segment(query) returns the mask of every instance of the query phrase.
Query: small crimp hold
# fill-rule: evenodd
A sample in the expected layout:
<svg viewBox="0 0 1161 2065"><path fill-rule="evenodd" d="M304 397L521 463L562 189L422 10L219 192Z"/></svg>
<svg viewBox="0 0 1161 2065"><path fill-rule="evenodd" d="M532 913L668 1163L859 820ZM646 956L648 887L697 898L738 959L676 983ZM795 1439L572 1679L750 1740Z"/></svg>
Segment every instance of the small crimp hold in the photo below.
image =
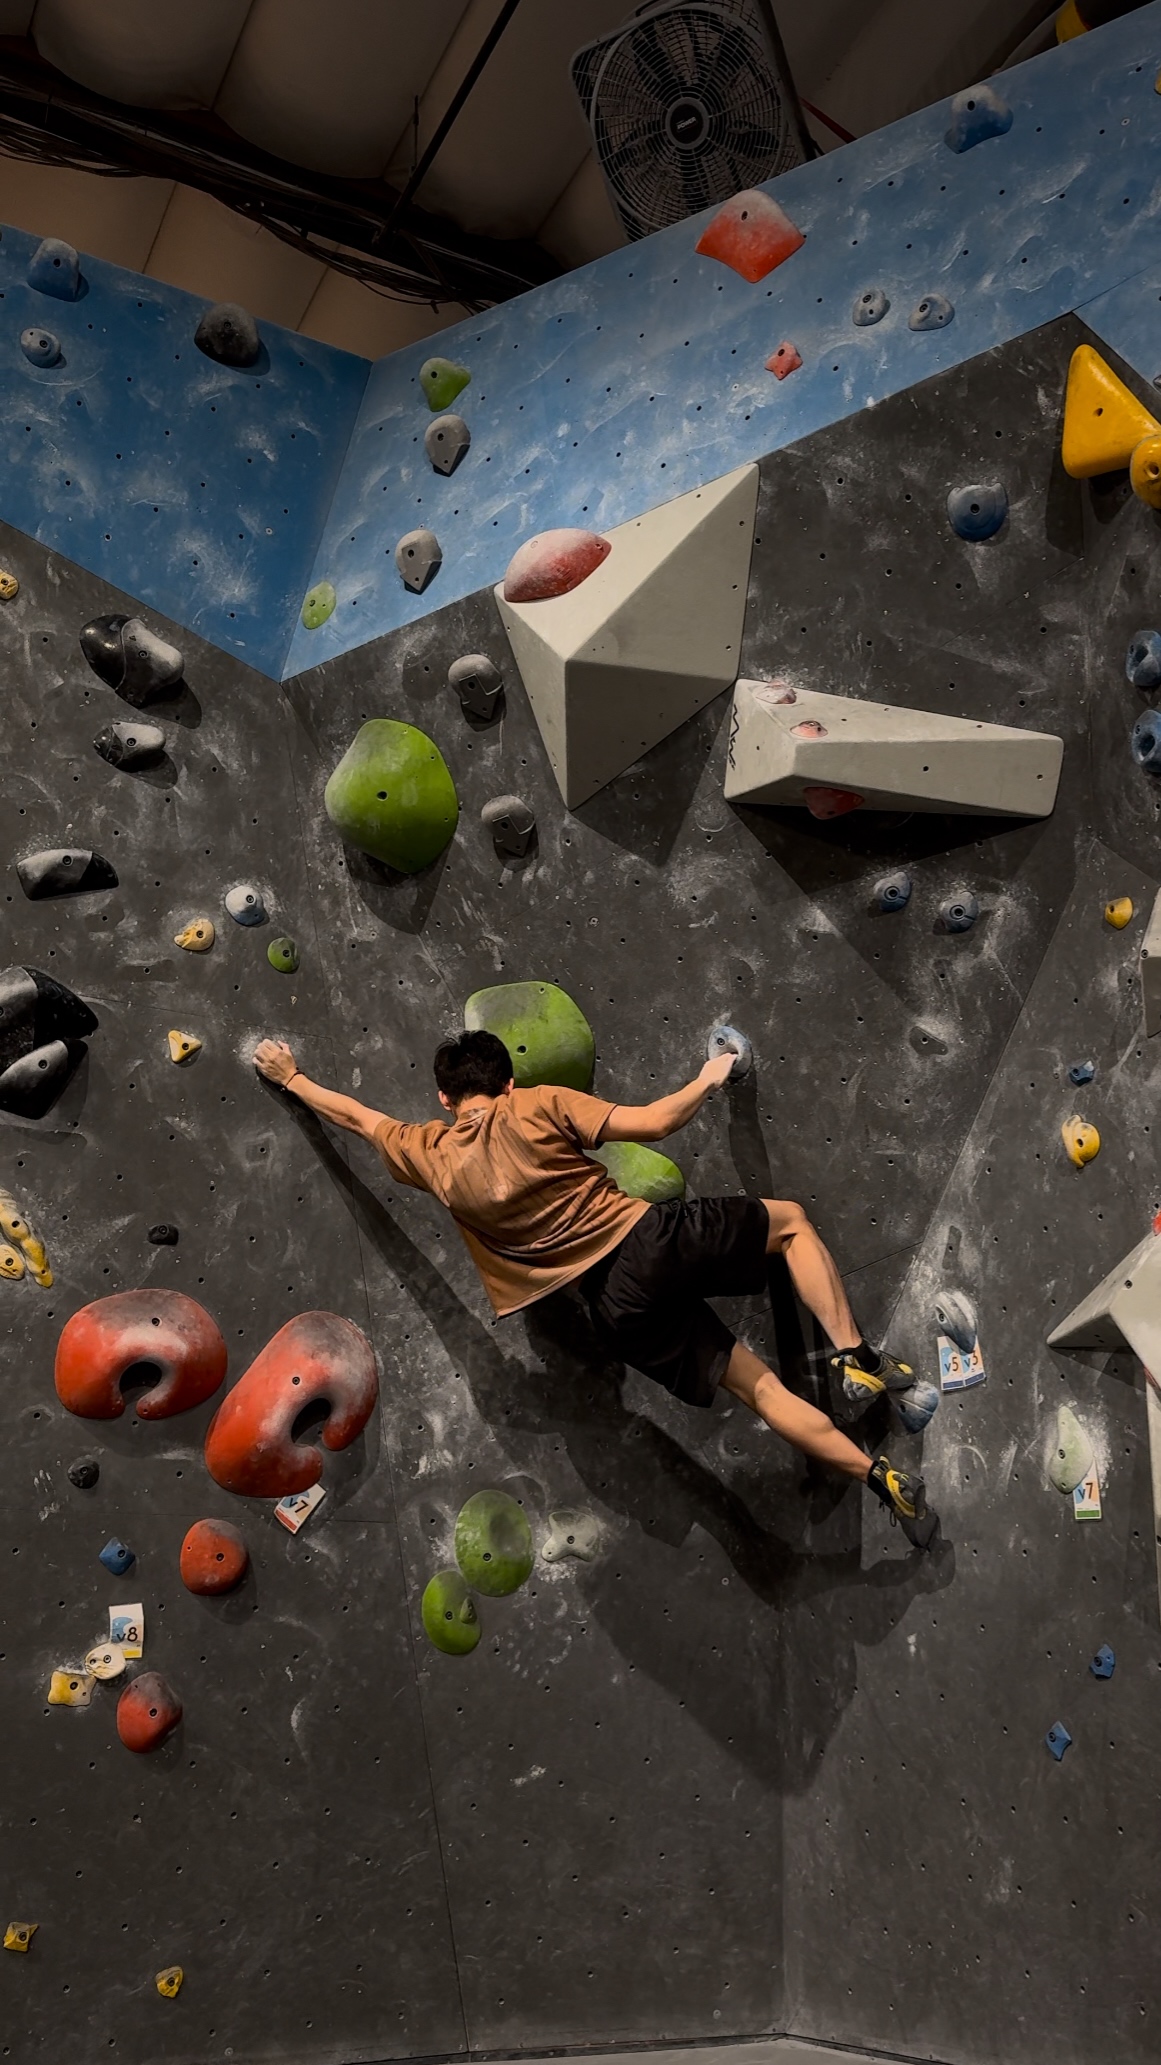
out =
<svg viewBox="0 0 1161 2065"><path fill-rule="evenodd" d="M1046 1746L1055 1760L1060 1762L1073 1739L1064 1724L1058 1720L1048 1731L1044 1739Z"/></svg>
<svg viewBox="0 0 1161 2065"><path fill-rule="evenodd" d="M26 1953L30 1949L31 1940L39 1925L34 1922L11 1922L6 1927L3 1942L4 1950Z"/></svg>
<svg viewBox="0 0 1161 2065"><path fill-rule="evenodd" d="M112 1575L120 1576L130 1569L135 1561L135 1552L117 1537L112 1537L99 1552L99 1560Z"/></svg>
<svg viewBox="0 0 1161 2065"><path fill-rule="evenodd" d="M155 1983L158 1994L169 1999L176 1998L181 1988L184 1978L184 1972L181 1966L176 1965L162 1969L156 1974Z"/></svg>
<svg viewBox="0 0 1161 2065"><path fill-rule="evenodd" d="M170 1059L177 1064L188 1062L202 1049L202 1041L195 1035L177 1030L170 1030L167 1036Z"/></svg>

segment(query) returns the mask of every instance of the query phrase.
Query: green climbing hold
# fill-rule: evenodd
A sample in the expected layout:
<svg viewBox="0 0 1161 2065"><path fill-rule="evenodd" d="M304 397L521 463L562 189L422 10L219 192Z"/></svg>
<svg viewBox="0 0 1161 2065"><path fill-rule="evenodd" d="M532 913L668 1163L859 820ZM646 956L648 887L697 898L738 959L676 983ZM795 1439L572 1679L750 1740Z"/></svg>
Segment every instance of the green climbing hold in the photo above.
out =
<svg viewBox="0 0 1161 2065"><path fill-rule="evenodd" d="M422 1597L421 1612L425 1632L436 1648L449 1655L465 1655L474 1650L480 1640L481 1628L475 1605L467 1585L457 1569L447 1568L436 1573L427 1584Z"/></svg>
<svg viewBox="0 0 1161 2065"><path fill-rule="evenodd" d="M515 1083L520 1089L549 1083L587 1092L591 1084L595 1055L595 1040L587 1019L570 997L554 984L528 981L495 986L475 993L467 1000L464 1013L465 1030L489 1030L503 1041L511 1056Z"/></svg>
<svg viewBox="0 0 1161 2065"><path fill-rule="evenodd" d="M404 874L414 874L434 860L453 837L458 820L459 802L451 775L435 743L415 727L387 718L366 721L327 782L323 800L328 815L345 842Z"/></svg>
<svg viewBox="0 0 1161 2065"><path fill-rule="evenodd" d="M430 410L434 415L449 410L455 399L470 382L471 376L468 369L443 357L432 357L422 364L418 377Z"/></svg>
<svg viewBox="0 0 1161 2065"><path fill-rule="evenodd" d="M324 580L317 583L308 591L304 600L301 615L302 624L309 630L318 629L331 616L337 605L336 591L329 581Z"/></svg>
<svg viewBox="0 0 1161 2065"><path fill-rule="evenodd" d="M526 1581L533 1567L534 1553L531 1530L521 1506L506 1493L488 1489L471 1496L460 1511L455 1527L455 1553L461 1576L479 1592L495 1597L510 1594Z"/></svg>
<svg viewBox="0 0 1161 2065"><path fill-rule="evenodd" d="M602 1163L618 1188L629 1196L646 1200L651 1204L683 1199L685 1195L685 1179L680 1169L672 1160L648 1147L631 1142L609 1142L593 1152L592 1158Z"/></svg>
<svg viewBox="0 0 1161 2065"><path fill-rule="evenodd" d="M1093 1447L1087 1433L1070 1408L1063 1406L1058 1409L1056 1439L1049 1457L1048 1474L1052 1485L1062 1493L1070 1493L1091 1473L1094 1463Z"/></svg>
<svg viewBox="0 0 1161 2065"><path fill-rule="evenodd" d="M270 966L280 973L292 974L299 969L299 955L296 943L290 938L283 936L271 941L267 949L267 956Z"/></svg>

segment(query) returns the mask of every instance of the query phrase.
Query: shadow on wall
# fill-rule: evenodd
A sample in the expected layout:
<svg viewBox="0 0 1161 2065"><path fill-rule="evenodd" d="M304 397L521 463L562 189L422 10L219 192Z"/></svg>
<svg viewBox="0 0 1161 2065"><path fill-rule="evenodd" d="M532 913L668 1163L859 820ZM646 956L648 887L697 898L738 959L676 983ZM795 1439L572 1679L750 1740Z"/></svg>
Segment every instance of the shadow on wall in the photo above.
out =
<svg viewBox="0 0 1161 2065"><path fill-rule="evenodd" d="M857 1686L857 1648L883 1641L904 1617L917 1593L941 1590L954 1579L954 1553L948 1543L927 1557L914 1553L861 1570L859 1546L822 1554L794 1547L759 1522L750 1506L770 1505L769 1477L726 1483L653 1419L631 1409L623 1397L624 1367L603 1355L579 1296L563 1292L541 1302L525 1315L527 1338L541 1366L505 1353L371 1190L350 1168L316 1119L284 1100L358 1226L421 1308L468 1384L475 1407L520 1471L528 1460L512 1442L522 1431L559 1436L575 1471L598 1505L621 1516L649 1538L677 1548L699 1527L716 1541L761 1612L737 1592L723 1592L721 1632L714 1669L700 1668L691 1656L682 1613L644 1612L637 1588L618 1584L614 1559L578 1569L577 1581L591 1612L622 1655L683 1701L712 1736L766 1780L787 1790L803 1790ZM810 1641L814 1675L795 1674L797 1710L792 1728L784 1723L785 1646L791 1626ZM829 1483L822 1498L829 1509L837 1502Z"/></svg>

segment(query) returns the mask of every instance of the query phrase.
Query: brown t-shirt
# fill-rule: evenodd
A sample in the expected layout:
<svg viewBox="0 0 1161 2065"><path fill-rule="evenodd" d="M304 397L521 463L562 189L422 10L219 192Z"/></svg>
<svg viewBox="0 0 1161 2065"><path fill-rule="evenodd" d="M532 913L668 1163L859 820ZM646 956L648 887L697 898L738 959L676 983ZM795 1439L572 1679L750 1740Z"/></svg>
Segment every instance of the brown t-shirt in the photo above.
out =
<svg viewBox="0 0 1161 2065"><path fill-rule="evenodd" d="M400 1182L429 1191L449 1208L498 1315L503 1316L537 1300L584 1272L620 1243L649 1206L645 1200L627 1197L613 1182L603 1165L588 1158L584 1150L595 1146L614 1104L567 1088L544 1086L513 1091L448 1123L404 1124L388 1116L375 1129L374 1142L392 1175Z"/></svg>

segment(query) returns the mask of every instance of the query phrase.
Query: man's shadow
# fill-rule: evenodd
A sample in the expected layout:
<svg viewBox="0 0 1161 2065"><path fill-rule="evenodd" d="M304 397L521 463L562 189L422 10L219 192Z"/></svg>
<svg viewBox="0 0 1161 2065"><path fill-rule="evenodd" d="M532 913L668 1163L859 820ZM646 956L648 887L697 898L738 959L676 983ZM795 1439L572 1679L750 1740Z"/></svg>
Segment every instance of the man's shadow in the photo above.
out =
<svg viewBox="0 0 1161 2065"><path fill-rule="evenodd" d="M857 1646L882 1641L907 1611L916 1592L941 1589L953 1575L950 1550L925 1558L914 1552L861 1569L860 1542L821 1553L760 1524L751 1507L771 1505L770 1473L743 1464L727 1482L649 1416L625 1402L626 1370L603 1351L579 1294L565 1291L543 1300L522 1315L530 1355L508 1354L358 1175L312 1113L287 1102L358 1229L421 1309L468 1387L476 1409L521 1475L530 1473L529 1440L560 1444L597 1509L626 1523L603 1559L575 1566L577 1592L622 1656L685 1704L714 1738L764 1778L790 1791L804 1788L857 1685ZM722 1579L707 1617L708 1577L691 1584L687 1557L676 1597L674 1555L698 1530L717 1544L737 1581ZM817 1486L828 1514L844 1487ZM790 1526L808 1534L809 1521L798 1508ZM794 1647L808 1644L803 1670L795 1668Z"/></svg>

